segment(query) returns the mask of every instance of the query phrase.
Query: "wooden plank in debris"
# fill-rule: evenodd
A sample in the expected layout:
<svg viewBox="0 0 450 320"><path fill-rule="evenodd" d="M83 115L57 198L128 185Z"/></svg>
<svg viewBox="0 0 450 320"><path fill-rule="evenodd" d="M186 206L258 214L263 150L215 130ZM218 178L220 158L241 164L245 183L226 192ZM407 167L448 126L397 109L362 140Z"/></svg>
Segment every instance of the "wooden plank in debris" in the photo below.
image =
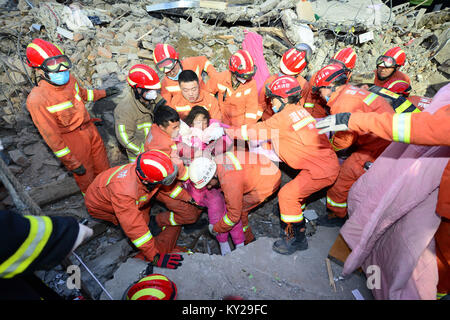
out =
<svg viewBox="0 0 450 320"><path fill-rule="evenodd" d="M330 260L327 257L326 259L326 263L329 279L330 286L332 286L334 290L335 293L336 291L336 286L334 280L334 278L331 266Z"/></svg>
<svg viewBox="0 0 450 320"><path fill-rule="evenodd" d="M17 208L22 212L28 209L30 214L37 215L41 215L43 214L41 209L36 203L25 191L22 185L14 175L9 169L6 164L0 156L0 179L9 192Z"/></svg>
<svg viewBox="0 0 450 320"><path fill-rule="evenodd" d="M343 266L347 258L350 254L351 250L345 241L341 234L339 234L330 250L329 249L328 258L339 265ZM361 268L358 269L359 272L363 272Z"/></svg>
<svg viewBox="0 0 450 320"><path fill-rule="evenodd" d="M57 201L80 192L80 190L74 179L71 177L66 177L64 179L37 187L31 189L29 192L30 197L38 204L41 206L47 204Z"/></svg>

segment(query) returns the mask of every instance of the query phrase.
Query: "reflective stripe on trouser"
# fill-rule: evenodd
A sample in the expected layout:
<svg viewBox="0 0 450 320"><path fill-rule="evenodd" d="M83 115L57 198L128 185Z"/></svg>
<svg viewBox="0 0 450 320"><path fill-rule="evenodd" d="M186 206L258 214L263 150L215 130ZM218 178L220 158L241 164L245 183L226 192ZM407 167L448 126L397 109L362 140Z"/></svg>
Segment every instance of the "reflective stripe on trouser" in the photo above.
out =
<svg viewBox="0 0 450 320"><path fill-rule="evenodd" d="M87 125L81 130L76 130L62 135L63 140L71 151L71 153L76 159L82 163L86 170L85 175L78 175L74 174L73 176L78 185L83 193L86 193L87 188L97 175L110 167L105 147L102 139L96 127L92 122Z"/></svg>
<svg viewBox="0 0 450 320"><path fill-rule="evenodd" d="M350 189L354 182L365 172L364 165L367 161L373 162L375 158L369 155L355 151L350 157L345 160L341 166L338 177L333 185L327 192L327 208L337 216L342 218L347 215L347 197Z"/></svg>
<svg viewBox="0 0 450 320"><path fill-rule="evenodd" d="M278 193L281 220L287 223L292 223L301 222L303 218L302 204L304 204L309 196L318 191L333 184L337 176L338 172L330 172L330 176L322 179L314 179L309 171L310 170L303 169L296 177L282 187Z"/></svg>
<svg viewBox="0 0 450 320"><path fill-rule="evenodd" d="M31 263L37 258L42 251L51 235L53 227L51 219L45 216L41 217L27 216L23 216L28 219L30 223L30 228L27 237L18 250L0 265L0 278L11 278L17 274L19 274L26 270Z"/></svg>
<svg viewBox="0 0 450 320"><path fill-rule="evenodd" d="M196 222L201 212L201 210L197 208L193 205L181 200L171 198L168 194L159 191L156 196L156 199L164 204L170 211L166 212L158 213L156 216L156 220L159 226L174 226L173 221L178 225L191 224ZM185 190L182 192L186 192Z"/></svg>

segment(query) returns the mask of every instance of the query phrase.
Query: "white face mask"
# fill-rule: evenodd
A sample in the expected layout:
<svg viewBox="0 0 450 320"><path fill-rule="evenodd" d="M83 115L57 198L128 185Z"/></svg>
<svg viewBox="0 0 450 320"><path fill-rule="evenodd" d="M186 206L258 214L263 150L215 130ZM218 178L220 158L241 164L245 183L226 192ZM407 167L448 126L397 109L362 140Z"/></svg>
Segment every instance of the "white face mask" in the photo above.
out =
<svg viewBox="0 0 450 320"><path fill-rule="evenodd" d="M158 94L159 93L155 90L149 90L143 95L144 99L149 100L155 100L157 98Z"/></svg>

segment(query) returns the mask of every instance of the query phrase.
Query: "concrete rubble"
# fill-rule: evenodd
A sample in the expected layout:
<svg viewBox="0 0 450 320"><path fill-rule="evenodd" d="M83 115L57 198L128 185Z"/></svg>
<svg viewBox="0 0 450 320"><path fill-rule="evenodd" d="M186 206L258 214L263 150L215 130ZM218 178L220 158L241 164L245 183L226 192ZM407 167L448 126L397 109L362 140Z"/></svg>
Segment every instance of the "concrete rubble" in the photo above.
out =
<svg viewBox="0 0 450 320"><path fill-rule="evenodd" d="M181 57L206 55L219 72L225 70L229 56L241 47L246 29L263 35L264 55L271 73L277 73L279 60L284 51L300 42L308 42L315 51L306 72L307 77L325 65L334 53L350 44L359 56L351 79L356 82L372 82L376 58L392 46L402 46L408 59L402 70L411 77L413 95L431 96L448 81L450 73L450 9L427 13L404 5L392 9L380 0L311 1L312 14L301 10L296 0L229 0L223 10L200 7L147 12L146 7L151 2L126 0L120 2L105 0L70 1L70 5L54 1L1 0L0 41L0 139L4 147L3 156L10 169L28 192L49 184L63 181L70 176L43 141L25 107L27 95L31 91L34 74L24 61L26 47L36 36L57 43L71 59L73 64L72 72L86 88L126 87L127 72L133 64L143 63L155 68L151 52L158 42L169 43L179 50ZM186 257L181 271L158 270L177 282L180 299L219 299L226 294L240 294L249 299L352 299L351 290L358 288L367 299L371 298L370 292L364 290L365 279L356 277L351 282L339 284L338 294L330 291L324 259L338 233L337 229L315 229L313 224L308 225L312 249L289 257L275 257L270 248L272 242L279 234L278 217L272 212L277 200L274 196L250 214L250 224L258 240L254 243L225 257L220 257L218 244L204 229L195 231L183 230L178 243L197 253ZM89 224L96 227L101 226L97 235L77 251L95 274L119 298L128 282L135 279L142 265L130 259L135 253L119 229L90 219ZM113 111L120 95L86 105L92 116L104 120L98 128L104 140L112 166L125 163L128 159L115 138ZM41 206L48 215L72 215L78 219L89 218L80 192ZM64 267L40 273L42 278L65 297L71 298L80 294L78 290L69 290L61 283L68 277ZM83 272L84 293L98 300L102 292L86 272ZM205 287L213 286L214 290L195 287L195 282L184 282L184 271L194 275L199 269L205 278ZM320 194L308 208L320 216L325 214L324 196ZM0 196L3 208L12 208L15 204L2 186ZM283 259L290 268L296 266L295 277L290 279L289 268L278 270L273 261ZM231 266L229 276L217 280L214 275ZM373 40L361 43L360 36L370 31L373 35ZM123 270L135 270L126 281L121 276ZM165 209L155 203L152 215ZM283 175L283 184L290 180L287 170ZM339 266L333 264L335 275L339 274ZM151 1L152 5L167 1ZM78 264L72 256L71 262ZM218 1L217 6L225 4Z"/></svg>

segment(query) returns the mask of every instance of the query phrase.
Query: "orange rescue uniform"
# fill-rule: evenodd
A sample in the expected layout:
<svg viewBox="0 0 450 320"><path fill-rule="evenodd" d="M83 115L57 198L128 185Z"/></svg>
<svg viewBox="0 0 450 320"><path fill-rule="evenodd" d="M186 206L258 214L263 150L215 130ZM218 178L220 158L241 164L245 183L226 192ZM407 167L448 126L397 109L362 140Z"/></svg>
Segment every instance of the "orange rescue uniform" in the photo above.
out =
<svg viewBox="0 0 450 320"><path fill-rule="evenodd" d="M271 75L271 76L267 78L259 94L258 101L261 110L263 110L263 114L260 120L266 120L271 117L274 113L272 109L271 98L266 96L266 85L270 85L273 81L279 77L279 74ZM300 101L301 105L305 106L304 105L307 96L309 96L311 88L309 82L300 75L296 77L302 89L301 94L302 97Z"/></svg>
<svg viewBox="0 0 450 320"><path fill-rule="evenodd" d="M364 165L367 162L373 162L384 150L391 142L371 134L358 134L352 131L342 131L336 133L331 140L333 148L337 151L353 146L355 150L344 162L341 167L336 183L327 191L327 208L331 210L335 215L342 218L347 215L347 198L349 190L355 181L365 172ZM375 112L380 113L387 112L393 114L395 112L387 101L379 95L351 85L345 85L340 87L332 94L328 103L331 114L346 112Z"/></svg>
<svg viewBox="0 0 450 320"><path fill-rule="evenodd" d="M214 94L218 93L218 99L219 105L222 115L222 123L232 126L240 126L244 124L249 124L256 123L261 117L263 113L258 104L258 93L256 83L256 81L252 79L243 84L238 85L237 89L233 89L231 77L233 76L229 69L218 74L208 82L209 91Z"/></svg>
<svg viewBox="0 0 450 320"><path fill-rule="evenodd" d="M306 95L304 95L305 102L304 104L304 108L315 118L323 118L327 116L328 115L326 109L326 102L320 95L320 94L313 92L312 88L315 86L315 77L317 74L316 72L311 78L309 82L309 85L310 89Z"/></svg>
<svg viewBox="0 0 450 320"><path fill-rule="evenodd" d="M374 83L377 86L387 88L391 85L395 83L397 81L404 81L411 85L411 82L409 76L402 72L398 70L397 70L387 79L383 80L379 80L378 77L377 70L374 70L375 74Z"/></svg>
<svg viewBox="0 0 450 320"><path fill-rule="evenodd" d="M184 98L181 92L176 93L172 98L172 100L169 106L176 110L183 121L184 121L191 110L196 105L204 107L209 113L212 119L217 119L215 120L221 121L222 116L219 108L218 101L212 94L203 89L200 89L199 98L194 102L190 102Z"/></svg>
<svg viewBox="0 0 450 320"><path fill-rule="evenodd" d="M87 110L83 101L94 101L106 96L105 90L86 90L80 86L74 76L70 75L69 81L66 85L58 86L53 85L42 79L37 86L33 88L28 97L26 104L34 123L47 144L68 170L73 170L83 165L87 172L83 175L74 174L75 179L83 194L85 193L89 185L99 173L110 168L109 163L103 142Z"/></svg>
<svg viewBox="0 0 450 320"><path fill-rule="evenodd" d="M88 212L92 217L110 222L116 225L120 225L124 232L131 241L144 255L148 260L152 260L157 253L163 255L170 252L175 248L177 240L181 230L181 226L166 227L158 236L154 237L151 233L148 226L150 219L150 200L159 190L161 185L157 185L151 192L140 181L135 171L137 167L135 163L125 165L114 167L98 175L89 187L86 193L85 202Z"/></svg>
<svg viewBox="0 0 450 320"><path fill-rule="evenodd" d="M190 70L194 71L197 75L199 80L200 88L206 88L205 84L202 78L202 72L206 72L210 79L215 77L217 73L214 67L208 59L204 56L200 56L196 57L189 57L181 61L182 70ZM165 76L161 82L161 93L162 97L166 100L167 104L170 105L172 98L176 93L181 92L178 81L176 80L172 80Z"/></svg>
<svg viewBox="0 0 450 320"><path fill-rule="evenodd" d="M339 172L339 165L337 157L331 147L326 135L320 134L313 124L317 121L300 105L288 104L283 110L275 114L268 120L251 125L244 125L239 129L227 129L226 133L230 136L245 140L265 140L270 139L274 150L282 161L294 169L301 170L297 176L281 188L278 194L281 218L284 223L300 223L303 219L303 209L306 199L312 194L334 183Z"/></svg>
<svg viewBox="0 0 450 320"><path fill-rule="evenodd" d="M245 150L232 151L227 152L215 158L217 165L217 169L216 174L220 183L220 187L224 195L227 211L223 219L214 225L214 231L221 233L230 231L237 222L242 221L246 244L252 241L254 237L248 222L248 215L249 211L263 202L268 197L277 191L281 182L281 173L277 166L265 156L249 152Z"/></svg>
<svg viewBox="0 0 450 320"><path fill-rule="evenodd" d="M189 194L182 186L182 182L186 181L189 177L188 171L184 165L178 154L177 146L170 136L157 125L153 124L150 132L146 139L144 146L144 151L155 150L163 152L169 156L174 164L176 164L178 168L178 180L169 186L163 186L157 197L158 200L165 203L168 208L174 212L168 213L158 214L156 220L159 226L190 224L196 222L201 212L202 211L197 208L188 202L194 201Z"/></svg>
<svg viewBox="0 0 450 320"><path fill-rule="evenodd" d="M352 130L358 132L369 132L393 141L422 145L441 145L450 146L450 104L440 108L436 113L432 114L425 112L421 113L389 114L385 113L381 114L367 113L369 114L356 113L351 115L348 126ZM450 160L443 173L440 185L437 204L436 211L441 217L441 223L435 235L437 263L438 263L439 280L437 288L439 294L446 294L450 293Z"/></svg>

